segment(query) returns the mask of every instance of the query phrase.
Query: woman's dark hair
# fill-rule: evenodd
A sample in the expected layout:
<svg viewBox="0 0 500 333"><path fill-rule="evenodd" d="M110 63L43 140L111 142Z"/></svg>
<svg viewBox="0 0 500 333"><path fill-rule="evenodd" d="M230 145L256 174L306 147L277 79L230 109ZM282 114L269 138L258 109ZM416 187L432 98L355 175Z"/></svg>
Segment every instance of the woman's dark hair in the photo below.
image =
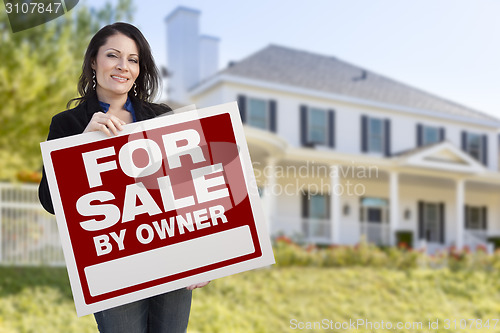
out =
<svg viewBox="0 0 500 333"><path fill-rule="evenodd" d="M75 101L78 105L88 99L93 93L93 73L91 65L92 61L96 59L99 48L106 43L109 37L120 33L134 40L139 51L139 74L135 82L136 84L137 98L143 101L152 102L156 96L160 82L160 78L159 71L154 61L149 44L141 32L134 26L130 24L121 22L118 22L101 28L92 38L87 48L82 66L82 72L78 84L78 92L81 97L71 99L68 103L68 107ZM129 94L134 93L132 88Z"/></svg>

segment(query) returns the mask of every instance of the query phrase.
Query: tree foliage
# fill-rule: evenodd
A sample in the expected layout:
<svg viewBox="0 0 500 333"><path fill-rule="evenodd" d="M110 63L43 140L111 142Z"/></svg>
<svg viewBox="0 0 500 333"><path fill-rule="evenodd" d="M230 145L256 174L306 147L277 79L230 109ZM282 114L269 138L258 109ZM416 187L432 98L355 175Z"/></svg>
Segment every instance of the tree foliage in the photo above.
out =
<svg viewBox="0 0 500 333"><path fill-rule="evenodd" d="M0 180L14 180L20 172L40 172L42 163L39 143L46 139L51 117L66 108L66 103L72 98L77 97L76 85L80 74L84 52L93 34L101 27L115 21L132 21L132 0L119 0L116 6L106 3L99 9L89 8L82 2L70 12L50 22L27 30L15 33L11 32L5 11L0 12L0 158Z"/></svg>

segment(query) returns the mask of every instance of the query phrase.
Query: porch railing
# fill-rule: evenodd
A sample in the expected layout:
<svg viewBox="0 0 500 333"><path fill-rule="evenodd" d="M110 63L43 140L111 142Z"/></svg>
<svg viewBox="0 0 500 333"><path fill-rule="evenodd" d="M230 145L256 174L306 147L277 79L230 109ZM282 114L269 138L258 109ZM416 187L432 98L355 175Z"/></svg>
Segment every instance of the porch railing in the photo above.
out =
<svg viewBox="0 0 500 333"><path fill-rule="evenodd" d="M307 243L332 244L331 226L331 221L328 219L300 218L293 216L280 216L272 219L270 229L272 236L283 234L297 238Z"/></svg>
<svg viewBox="0 0 500 333"><path fill-rule="evenodd" d="M5 265L38 265L42 264L51 265L64 265L64 259L55 218L51 215L44 211L39 202L37 191L37 185L26 184L20 185L21 184L0 183L0 264Z"/></svg>
<svg viewBox="0 0 500 333"><path fill-rule="evenodd" d="M390 241L390 231L388 223L378 223L364 222L360 222L360 231L361 235L364 235L366 239L369 243L373 243L379 245L389 245Z"/></svg>
<svg viewBox="0 0 500 333"><path fill-rule="evenodd" d="M464 246L468 246L471 250L476 251L479 247L483 247L488 253L492 253L494 250L494 244L488 242L488 235L487 230L464 229Z"/></svg>

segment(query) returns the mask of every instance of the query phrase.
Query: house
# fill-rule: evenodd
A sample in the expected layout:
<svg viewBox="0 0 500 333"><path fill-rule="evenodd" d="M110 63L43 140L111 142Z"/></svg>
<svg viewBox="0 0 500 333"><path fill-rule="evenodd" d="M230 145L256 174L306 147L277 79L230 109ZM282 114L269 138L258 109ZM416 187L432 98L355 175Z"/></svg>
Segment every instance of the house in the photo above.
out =
<svg viewBox="0 0 500 333"><path fill-rule="evenodd" d="M270 45L221 70L217 70L219 39L199 34L199 11L180 6L166 18L168 37L169 99L180 105L195 103L198 108L237 100L256 176L272 235L287 234L311 242L327 244L354 244L364 237L369 241L384 245L393 245L400 241L410 241L414 247L426 246L430 251L451 246L455 247L486 245L489 240L500 237L500 177L498 160L500 120L485 114L332 57L275 45Z"/></svg>

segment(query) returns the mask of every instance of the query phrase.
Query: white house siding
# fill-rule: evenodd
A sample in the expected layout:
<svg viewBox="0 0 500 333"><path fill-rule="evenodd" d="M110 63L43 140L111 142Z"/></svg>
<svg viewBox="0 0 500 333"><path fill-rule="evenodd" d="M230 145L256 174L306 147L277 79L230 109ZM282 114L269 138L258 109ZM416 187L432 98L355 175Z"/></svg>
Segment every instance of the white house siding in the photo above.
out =
<svg viewBox="0 0 500 333"><path fill-rule="evenodd" d="M429 116L404 113L340 101L295 94L239 84L234 84L225 82L197 96L194 102L200 107L238 100L237 95L277 101L277 130L276 135L284 139L290 147L300 148L300 105L335 110L335 152L351 154L353 163L366 154L361 152L361 116L365 115L375 117L391 119L391 152L396 153L417 148L416 136L417 124L445 128L445 139L461 150L461 135L462 131L488 135L488 169L496 171L498 164L496 151L498 147L496 130L485 126L435 118ZM450 178L442 177L443 173L434 175L435 178L423 177L406 171L399 174L399 204L395 230L413 231L414 239L418 239L418 201L445 203L445 245L449 246L456 242L457 229L455 177L460 175L450 174ZM301 197L299 192L292 195L275 193L274 221L271 230L277 232L287 220L286 233L298 233L302 232L301 221ZM338 242L342 244L354 244L360 241L360 196L343 195L340 200L340 207L349 206L351 212L347 215L340 213ZM494 186L487 190L482 189L480 185L476 185L476 190L469 190L466 182L465 193L465 204L488 207L488 228L492 234L500 230L500 212L498 208L500 200L498 193L499 186ZM364 188L364 196L385 198L390 200L388 171L381 167L378 179L356 179L348 178L340 180L343 185L348 181L362 184ZM329 178L319 179L298 179L298 184L305 182L310 185L330 184ZM296 179L277 178L277 184L282 187L289 181L297 182ZM257 177L258 185L264 188L266 183L265 177ZM258 161L260 169L266 166L266 159ZM410 218L404 218L405 210L410 210ZM332 159L329 163L333 165L339 162ZM308 163L305 157L302 162ZM332 148L325 147L328 152ZM344 166L348 166L344 160Z"/></svg>

